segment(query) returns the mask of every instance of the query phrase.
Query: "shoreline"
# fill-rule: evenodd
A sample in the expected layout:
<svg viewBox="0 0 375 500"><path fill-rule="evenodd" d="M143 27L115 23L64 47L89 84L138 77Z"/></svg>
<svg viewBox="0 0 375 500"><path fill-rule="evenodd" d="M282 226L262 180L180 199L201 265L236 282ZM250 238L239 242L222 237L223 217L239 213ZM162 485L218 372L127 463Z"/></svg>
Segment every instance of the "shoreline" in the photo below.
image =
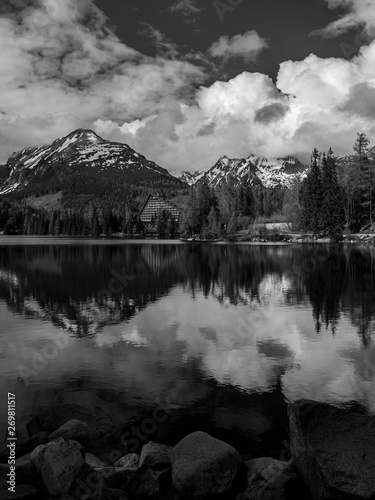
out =
<svg viewBox="0 0 375 500"><path fill-rule="evenodd" d="M8 465L5 455L0 458L0 495L5 500L11 499L15 489L18 498L41 500L52 498L86 500L123 500L155 498L169 500L187 499L250 500L325 500L329 498L370 499L375 495L375 457L372 450L375 446L375 416L364 414L311 400L300 400L288 404L289 430L290 440L279 457L254 457L250 446L247 455L242 455L232 446L198 429L171 445L153 441L151 431L146 439L135 441L140 432L128 423L116 428L109 413L99 407L91 408L70 404L49 408L34 416L27 425L29 439L18 447L14 466ZM169 411L162 404L155 410L153 419L148 418L140 425L143 432L148 427L160 425ZM11 471L13 489L9 489L9 475Z"/></svg>
<svg viewBox="0 0 375 500"><path fill-rule="evenodd" d="M204 244L215 245L246 243L255 244L285 245L298 244L375 244L375 234L371 233L356 233L344 235L342 240L336 241L329 238L315 238L308 234L304 233L287 233L283 234L271 235L264 237L253 235L242 235L238 234L224 238L219 241L215 240L211 241L207 240L203 241L184 241L180 237L172 238L138 237L126 237L115 235L109 236L101 235L95 236L61 235L57 236L53 235L4 235L0 234L0 243L18 240L23 242L40 240L50 242L57 241L98 242L109 244L116 242L121 243L138 243L173 244L200 245Z"/></svg>

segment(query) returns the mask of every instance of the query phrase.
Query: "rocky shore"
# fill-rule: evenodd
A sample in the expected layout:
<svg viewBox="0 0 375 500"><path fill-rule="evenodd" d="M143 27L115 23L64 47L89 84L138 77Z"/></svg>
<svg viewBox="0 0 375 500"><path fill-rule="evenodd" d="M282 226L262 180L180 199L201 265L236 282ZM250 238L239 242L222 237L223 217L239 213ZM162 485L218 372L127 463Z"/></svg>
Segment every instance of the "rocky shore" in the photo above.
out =
<svg viewBox="0 0 375 500"><path fill-rule="evenodd" d="M116 500L153 498L171 500L185 499L272 500L344 499L351 500L375 500L375 416L370 416L308 400L302 400L289 404L288 409L290 433L289 453L278 459L272 457L250 458L241 456L232 446L201 431L192 432L173 446L151 441L143 444L138 455L132 449L135 440L126 430L117 428L108 414L99 408L91 409L71 404L45 410L34 417L27 426L30 439L18 447L15 469L15 493L8 489L10 468L5 457L0 465L0 498L4 500L13 499L48 500L52 499L73 500Z"/></svg>

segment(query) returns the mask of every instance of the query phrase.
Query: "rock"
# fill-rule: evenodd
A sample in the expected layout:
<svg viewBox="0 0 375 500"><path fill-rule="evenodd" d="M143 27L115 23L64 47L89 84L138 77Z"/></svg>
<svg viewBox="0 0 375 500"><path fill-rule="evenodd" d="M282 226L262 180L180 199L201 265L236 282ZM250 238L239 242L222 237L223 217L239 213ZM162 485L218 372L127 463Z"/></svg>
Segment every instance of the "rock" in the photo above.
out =
<svg viewBox="0 0 375 500"><path fill-rule="evenodd" d="M26 500L31 499L35 499L37 494L36 489L32 486L28 484L17 484L15 488L15 492L9 491L8 489L9 485L4 478L0 478L0 496L1 500L5 500L22 499Z"/></svg>
<svg viewBox="0 0 375 500"><path fill-rule="evenodd" d="M129 500L129 498L128 496L123 490L119 489L110 488L110 492L112 497L112 500Z"/></svg>
<svg viewBox="0 0 375 500"><path fill-rule="evenodd" d="M87 500L111 500L111 495L108 488L101 475L86 463L85 458L85 452L83 446L75 440L64 441L61 436L56 441L52 441L35 449L31 455L31 459L42 476L44 484L48 491L52 495L60 495L64 498L84 498Z"/></svg>
<svg viewBox="0 0 375 500"><path fill-rule="evenodd" d="M100 474L105 481L109 488L121 489L127 486L134 477L136 471L120 467L107 466L102 468L95 468L95 471Z"/></svg>
<svg viewBox="0 0 375 500"><path fill-rule="evenodd" d="M34 484L36 476L36 469L31 459L31 455L30 453L26 455L16 459L15 468L16 466L16 479L18 484Z"/></svg>
<svg viewBox="0 0 375 500"><path fill-rule="evenodd" d="M147 466L154 469L164 469L171 466L171 455L173 447L166 445L150 441L150 442L143 446L141 452L139 463L140 466Z"/></svg>
<svg viewBox="0 0 375 500"><path fill-rule="evenodd" d="M101 407L89 408L74 404L65 404L59 406L46 409L41 412L32 419L27 425L29 436L31 436L42 431L46 431L50 434L58 429L64 424L70 420L74 419L85 423L89 426L93 441L99 446L103 443L107 443L111 438L115 439L120 436L110 416Z"/></svg>
<svg viewBox="0 0 375 500"><path fill-rule="evenodd" d="M134 468L134 470L137 470L139 466L139 455L134 453L130 453L122 457L116 461L114 465L115 467Z"/></svg>
<svg viewBox="0 0 375 500"><path fill-rule="evenodd" d="M95 469L98 468L105 468L109 465L94 455L90 453L86 453L85 458L86 463L90 466Z"/></svg>
<svg viewBox="0 0 375 500"><path fill-rule="evenodd" d="M46 444L48 441L48 432L44 431L42 431L30 437L27 441L26 441L20 445L17 451L18 455L22 456L27 455L27 454L32 452L36 447L42 444Z"/></svg>
<svg viewBox="0 0 375 500"><path fill-rule="evenodd" d="M100 474L85 463L82 470L79 475L75 480L69 493L75 498L89 500L113 500L109 488ZM66 496L63 496L62 499L65 500Z"/></svg>
<svg viewBox="0 0 375 500"><path fill-rule="evenodd" d="M247 479L248 487L246 491L246 495L253 500L285 500L290 489L291 484L297 480L297 476L290 462L285 462L271 458L266 457L251 460L246 462L247 472Z"/></svg>
<svg viewBox="0 0 375 500"><path fill-rule="evenodd" d="M58 429L50 434L49 441L52 441L60 437L67 441L71 439L77 441L84 446L89 446L91 442L91 432L87 423L81 421L76 419L73 419L66 422Z"/></svg>
<svg viewBox="0 0 375 500"><path fill-rule="evenodd" d="M289 405L288 410L290 426L291 446L291 453L300 474L316 499L340 498L360 500L375 498L375 417L362 415L346 409L339 409L330 405L307 400L302 400Z"/></svg>
<svg viewBox="0 0 375 500"><path fill-rule="evenodd" d="M131 487L131 491L137 496L146 496L159 498L170 482L170 467L163 470L153 470L144 466L137 475L136 480Z"/></svg>
<svg viewBox="0 0 375 500"><path fill-rule="evenodd" d="M46 445L39 446L31 455L31 459L36 467L42 475L43 481L50 494L55 495L61 495L70 492L75 481L81 472L85 463L85 456L83 447L77 442L72 440L65 442L52 442Z"/></svg>
<svg viewBox="0 0 375 500"><path fill-rule="evenodd" d="M119 489L127 486L134 478L139 466L139 456L135 454L129 454L119 459L113 467L105 463L93 455L87 453L86 458L86 462L105 479L106 483L110 488Z"/></svg>
<svg viewBox="0 0 375 500"><path fill-rule="evenodd" d="M50 446L54 443L55 444L63 443L65 439L61 438L59 438L53 442L49 443L47 443L44 445L40 445L36 448L33 451L30 455L30 457L33 463L38 470L40 469L41 465L41 461L45 451L46 447Z"/></svg>
<svg viewBox="0 0 375 500"><path fill-rule="evenodd" d="M237 451L227 444L203 432L198 431L187 436L183 439L174 447L171 455L172 471L172 479L173 485L177 492L191 498L195 498L206 495L222 494L229 491L241 467L241 458Z"/></svg>

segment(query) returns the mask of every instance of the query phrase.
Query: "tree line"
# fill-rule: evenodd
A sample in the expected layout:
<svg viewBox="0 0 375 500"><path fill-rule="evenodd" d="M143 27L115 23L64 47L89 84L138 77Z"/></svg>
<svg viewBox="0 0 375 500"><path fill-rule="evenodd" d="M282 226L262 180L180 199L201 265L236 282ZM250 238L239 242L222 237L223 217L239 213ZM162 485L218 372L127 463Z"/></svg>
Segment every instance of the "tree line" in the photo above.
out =
<svg viewBox="0 0 375 500"><path fill-rule="evenodd" d="M374 190L374 177L375 157L374 153L369 146L370 142L365 133L358 133L354 148L354 154L340 160L334 156L332 149L325 153L319 153L315 148L312 154L310 167L306 177L298 188L298 197L294 196L294 206L292 201L290 209L295 228L310 231L315 235L328 236L335 239L340 239L345 229L354 232L373 224ZM289 197L293 197L292 192Z"/></svg>
<svg viewBox="0 0 375 500"><path fill-rule="evenodd" d="M163 236L169 235L200 236L206 238L217 238L231 235L242 229L250 229L254 222L277 216L281 220L289 223L292 230L313 232L313 234L340 239L344 230L357 231L369 224L373 224L373 213L375 201L375 154L366 135L360 132L355 143L353 155L338 160L331 149L327 152L313 151L308 172L303 181L296 179L291 188L266 188L257 185L239 184L230 175L226 182L215 188L211 187L203 180L190 189L175 179L167 180L157 178L130 184L116 179L89 178L78 175L68 178L62 188L38 186L39 192L19 193L12 198L6 197L0 198L0 230L6 234L95 236L122 233L126 235L144 235L147 230L140 220L140 211L148 195L156 192L182 209L178 224L166 213L162 213L154 222L154 233ZM34 202L47 194L53 197L61 189L61 201L48 209L36 207Z"/></svg>

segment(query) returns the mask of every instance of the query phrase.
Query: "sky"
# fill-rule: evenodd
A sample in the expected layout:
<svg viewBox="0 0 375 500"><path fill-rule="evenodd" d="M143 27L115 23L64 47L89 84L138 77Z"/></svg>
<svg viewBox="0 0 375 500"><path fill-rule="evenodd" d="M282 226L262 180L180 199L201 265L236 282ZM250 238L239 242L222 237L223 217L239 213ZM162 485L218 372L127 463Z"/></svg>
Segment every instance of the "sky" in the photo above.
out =
<svg viewBox="0 0 375 500"><path fill-rule="evenodd" d="M338 156L350 154L358 132L364 132L375 142L375 2L367 0L156 0L1 0L0 12L0 163L5 163L14 151L46 144L79 128L92 129L103 138L124 143L174 173L210 168L221 156L242 157L254 154L271 158L293 155L308 163L313 147L323 151L331 147Z"/></svg>

